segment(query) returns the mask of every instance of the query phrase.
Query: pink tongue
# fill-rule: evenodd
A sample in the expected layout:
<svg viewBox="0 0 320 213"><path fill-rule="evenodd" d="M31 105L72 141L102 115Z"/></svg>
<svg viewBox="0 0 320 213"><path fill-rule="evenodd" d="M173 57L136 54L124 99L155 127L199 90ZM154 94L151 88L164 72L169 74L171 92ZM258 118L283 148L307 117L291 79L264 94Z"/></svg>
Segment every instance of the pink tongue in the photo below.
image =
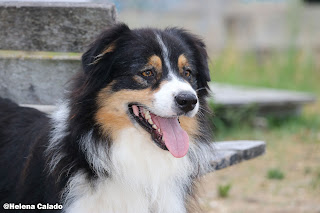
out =
<svg viewBox="0 0 320 213"><path fill-rule="evenodd" d="M187 154L189 146L189 139L188 135L181 127L179 123L177 118L165 118L156 116L152 114L151 115L152 119L155 123L161 130L163 134L163 139L167 148L174 157L179 158L183 157Z"/></svg>

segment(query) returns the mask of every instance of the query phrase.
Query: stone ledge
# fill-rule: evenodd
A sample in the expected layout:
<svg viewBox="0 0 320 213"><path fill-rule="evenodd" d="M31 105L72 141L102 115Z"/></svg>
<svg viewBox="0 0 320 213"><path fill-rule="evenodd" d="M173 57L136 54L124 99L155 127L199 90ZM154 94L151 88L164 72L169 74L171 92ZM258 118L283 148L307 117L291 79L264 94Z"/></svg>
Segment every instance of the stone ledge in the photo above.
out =
<svg viewBox="0 0 320 213"><path fill-rule="evenodd" d="M209 172L222 169L239 163L245 160L249 160L255 158L264 154L265 152L266 146L265 142L261 141L236 140L238 141L228 141L216 142L212 144L216 153L214 153L211 163L211 167Z"/></svg>
<svg viewBox="0 0 320 213"><path fill-rule="evenodd" d="M30 59L30 60L34 59L51 60L60 60L58 61L65 60L71 60L80 61L82 53L64 52L56 52L36 51L25 51L7 50L0 50L0 59L9 59L26 60Z"/></svg>
<svg viewBox="0 0 320 213"><path fill-rule="evenodd" d="M21 107L24 107L33 108L45 113L49 114L55 111L56 110L56 106L52 105L42 105L26 104L20 104Z"/></svg>
<svg viewBox="0 0 320 213"><path fill-rule="evenodd" d="M266 88L249 87L243 86L239 86L217 83L211 83L210 87L213 93L213 101L217 104L238 106L254 104L269 106L267 105L279 105L307 103L311 103L316 101L316 97L309 93L292 91L286 90Z"/></svg>
<svg viewBox="0 0 320 213"><path fill-rule="evenodd" d="M0 2L0 49L36 51L78 52L83 52L86 48L100 32L116 22L116 13L115 6L111 4L85 3L65 3L43 2Z"/></svg>
<svg viewBox="0 0 320 213"><path fill-rule="evenodd" d="M37 54L28 56L28 52L16 57L15 56L0 57L0 96L4 98L8 98L18 103L33 104L56 104L59 99L63 98L63 96L70 80L77 72L81 72L81 64L77 56L71 57L67 55L52 56Z"/></svg>
<svg viewBox="0 0 320 213"><path fill-rule="evenodd" d="M312 94L303 92L299 92L286 90L263 88L241 86L237 86L225 84L217 83L211 83L210 86L213 96L209 100L209 102L220 107L222 109L245 109L252 110L256 114L260 116L272 115L281 117L290 115L299 114L303 105L315 102L317 97Z"/></svg>

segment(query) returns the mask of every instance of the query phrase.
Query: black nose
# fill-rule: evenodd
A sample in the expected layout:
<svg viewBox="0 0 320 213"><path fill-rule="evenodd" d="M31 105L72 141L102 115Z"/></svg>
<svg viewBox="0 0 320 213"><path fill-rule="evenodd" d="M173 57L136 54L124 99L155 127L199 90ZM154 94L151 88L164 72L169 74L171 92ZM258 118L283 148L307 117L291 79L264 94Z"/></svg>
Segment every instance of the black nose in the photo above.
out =
<svg viewBox="0 0 320 213"><path fill-rule="evenodd" d="M186 92L181 92L183 93L179 93L176 97L175 95L175 100L179 108L185 112L186 113L194 109L197 103L197 98L194 94Z"/></svg>

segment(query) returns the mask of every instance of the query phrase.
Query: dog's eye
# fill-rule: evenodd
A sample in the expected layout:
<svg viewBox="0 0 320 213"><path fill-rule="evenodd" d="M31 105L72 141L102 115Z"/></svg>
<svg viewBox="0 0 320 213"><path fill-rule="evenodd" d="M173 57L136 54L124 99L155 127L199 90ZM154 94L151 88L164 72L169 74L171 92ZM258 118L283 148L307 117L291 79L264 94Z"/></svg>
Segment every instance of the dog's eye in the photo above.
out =
<svg viewBox="0 0 320 213"><path fill-rule="evenodd" d="M184 76L188 78L192 77L191 76L191 70L187 69L184 71Z"/></svg>
<svg viewBox="0 0 320 213"><path fill-rule="evenodd" d="M152 70L153 69L147 69L149 70L145 70L141 72L141 75L144 77L150 77L154 76L154 74Z"/></svg>

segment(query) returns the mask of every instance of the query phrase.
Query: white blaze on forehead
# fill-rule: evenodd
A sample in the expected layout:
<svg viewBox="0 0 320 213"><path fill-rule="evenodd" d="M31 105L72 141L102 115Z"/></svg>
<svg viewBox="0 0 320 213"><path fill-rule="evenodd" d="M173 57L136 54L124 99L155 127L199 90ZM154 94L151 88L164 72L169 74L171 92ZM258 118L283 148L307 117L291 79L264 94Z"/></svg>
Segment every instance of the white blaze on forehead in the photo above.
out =
<svg viewBox="0 0 320 213"><path fill-rule="evenodd" d="M164 43L162 38L161 38L160 34L156 34L157 40L160 46L162 51L162 55L164 63L167 68L168 72L168 77L169 81L161 86L160 90L154 95L154 104L152 111L156 114L163 117L168 117L177 116L177 107L175 101L175 96L182 92L189 92L197 96L196 92L189 83L180 78L178 74L175 74L171 66L169 56L169 52L167 47ZM199 107L199 103L197 103L195 108L186 115L193 117L198 111Z"/></svg>
<svg viewBox="0 0 320 213"><path fill-rule="evenodd" d="M168 72L172 71L169 58L169 53L168 49L164 43L160 35L158 34L156 34L157 40L159 43L162 50L162 56L166 66L168 70Z"/></svg>

